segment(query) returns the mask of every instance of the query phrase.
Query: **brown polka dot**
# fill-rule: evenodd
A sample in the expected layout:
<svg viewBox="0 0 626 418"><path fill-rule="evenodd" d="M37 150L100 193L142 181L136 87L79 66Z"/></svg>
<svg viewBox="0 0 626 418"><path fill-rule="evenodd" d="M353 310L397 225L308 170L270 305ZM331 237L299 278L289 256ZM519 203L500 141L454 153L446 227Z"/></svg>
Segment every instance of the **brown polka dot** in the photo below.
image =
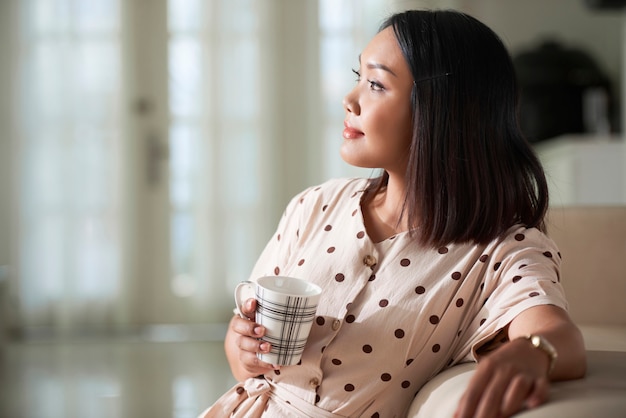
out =
<svg viewBox="0 0 626 418"><path fill-rule="evenodd" d="M333 246L329 247L327 250L327 253L333 253L335 251L335 247L331 247Z"/></svg>
<svg viewBox="0 0 626 418"><path fill-rule="evenodd" d="M460 280L462 276L463 275L459 272L454 272L451 276L453 280Z"/></svg>
<svg viewBox="0 0 626 418"><path fill-rule="evenodd" d="M529 297L535 297L540 295L540 293L538 292L531 292L529 295Z"/></svg>
<svg viewBox="0 0 626 418"><path fill-rule="evenodd" d="M413 359L408 359L405 364L407 365L405 366L408 366L415 360Z"/></svg>
<svg viewBox="0 0 626 418"><path fill-rule="evenodd" d="M515 283L519 282L521 280L522 276L517 275L512 278L512 282Z"/></svg>
<svg viewBox="0 0 626 418"><path fill-rule="evenodd" d="M480 322L480 326L481 326L486 322L486 318L482 318Z"/></svg>
<svg viewBox="0 0 626 418"><path fill-rule="evenodd" d="M318 316L316 319L316 321L317 325L322 326L325 324L325 318L321 316Z"/></svg>
<svg viewBox="0 0 626 418"><path fill-rule="evenodd" d="M562 259L562 256L560 252L561 251L557 252L558 257L561 259Z"/></svg>
<svg viewBox="0 0 626 418"><path fill-rule="evenodd" d="M319 394L316 394L315 401L316 404L320 402L319 401L321 400L321 398Z"/></svg>
<svg viewBox="0 0 626 418"><path fill-rule="evenodd" d="M553 256L551 252L549 251L547 251L543 253L544 256L548 258L552 258Z"/></svg>
<svg viewBox="0 0 626 418"><path fill-rule="evenodd" d="M527 264L521 264L519 267L519 269L523 269L523 268L527 267Z"/></svg>
<svg viewBox="0 0 626 418"><path fill-rule="evenodd" d="M353 198L357 196L358 192L354 192L351 196L351 198Z"/></svg>
<svg viewBox="0 0 626 418"><path fill-rule="evenodd" d="M280 241L281 239L281 234L278 234L277 236L277 240Z"/></svg>
<svg viewBox="0 0 626 418"><path fill-rule="evenodd" d="M362 347L363 352L370 354L373 350L372 346L368 344L367 344Z"/></svg>
<svg viewBox="0 0 626 418"><path fill-rule="evenodd" d="M391 380L392 377L391 376L389 373L383 373L381 376L381 380L386 382Z"/></svg>
<svg viewBox="0 0 626 418"><path fill-rule="evenodd" d="M458 307L462 307L464 303L464 299L463 298L459 298L458 300L457 298L456 305Z"/></svg>
<svg viewBox="0 0 626 418"><path fill-rule="evenodd" d="M401 266L405 267L410 265L410 260L405 258L401 260L400 263Z"/></svg>
<svg viewBox="0 0 626 418"><path fill-rule="evenodd" d="M304 200L304 198L301 198L299 201L300 204L302 204Z"/></svg>
<svg viewBox="0 0 626 418"><path fill-rule="evenodd" d="M335 281L339 282L343 282L345 279L345 278L344 274L340 273L339 273L335 275Z"/></svg>
<svg viewBox="0 0 626 418"><path fill-rule="evenodd" d="M344 386L344 390L348 392L351 392L355 390L355 386L352 384L347 384Z"/></svg>
<svg viewBox="0 0 626 418"><path fill-rule="evenodd" d="M333 365L341 365L342 363L342 361L338 359L332 359L332 361L331 361Z"/></svg>
<svg viewBox="0 0 626 418"><path fill-rule="evenodd" d="M396 329L394 332L395 337L401 339L405 336L405 334L404 330L400 329Z"/></svg>
<svg viewBox="0 0 626 418"><path fill-rule="evenodd" d="M484 281L482 284L481 282L480 288L481 292L484 288L485 284Z"/></svg>
<svg viewBox="0 0 626 418"><path fill-rule="evenodd" d="M383 299L379 301L379 306L382 307L387 307L389 303L390 302L386 299Z"/></svg>
<svg viewBox="0 0 626 418"><path fill-rule="evenodd" d="M380 418L380 414L377 412L376 412L372 414L371 418Z"/></svg>
<svg viewBox="0 0 626 418"><path fill-rule="evenodd" d="M299 237L299 229L297 229L296 233L296 237Z"/></svg>
<svg viewBox="0 0 626 418"><path fill-rule="evenodd" d="M405 380L405 381L402 382L401 385L402 388L405 389L409 388L411 384L410 382Z"/></svg>
<svg viewBox="0 0 626 418"><path fill-rule="evenodd" d="M332 226L330 225L326 225L324 228L325 231L329 231L332 230Z"/></svg>
<svg viewBox="0 0 626 418"><path fill-rule="evenodd" d="M239 394L240 395L245 392L245 389L242 387L237 387L236 391L238 395Z"/></svg>
<svg viewBox="0 0 626 418"><path fill-rule="evenodd" d="M373 274L369 277L368 281L370 282L375 280L376 279L376 275L374 274Z"/></svg>
<svg viewBox="0 0 626 418"><path fill-rule="evenodd" d="M353 216L353 217L358 213L358 209L356 209L352 212L351 216Z"/></svg>
<svg viewBox="0 0 626 418"><path fill-rule="evenodd" d="M438 344L436 344L432 346L432 349L433 353L436 353L440 351L441 346Z"/></svg>
<svg viewBox="0 0 626 418"><path fill-rule="evenodd" d="M358 239L362 239L365 235L365 232L363 231L361 231L357 233L356 236Z"/></svg>
<svg viewBox="0 0 626 418"><path fill-rule="evenodd" d="M275 275L279 275L280 273L280 269L277 265L274 270Z"/></svg>
<svg viewBox="0 0 626 418"><path fill-rule="evenodd" d="M438 249L438 253L441 254L445 254L449 252L447 251L449 251L447 247L442 247Z"/></svg>
<svg viewBox="0 0 626 418"><path fill-rule="evenodd" d="M430 316L429 320L431 324L438 324L439 322L439 317L437 315L434 315Z"/></svg>
<svg viewBox="0 0 626 418"><path fill-rule="evenodd" d="M328 206L329 205L325 205L322 207L322 211L325 212L327 210Z"/></svg>
<svg viewBox="0 0 626 418"><path fill-rule="evenodd" d="M425 292L425 288L422 286L417 286L415 289L415 293L420 294L426 293Z"/></svg>
<svg viewBox="0 0 626 418"><path fill-rule="evenodd" d="M317 187L312 191L319 191L321 188L321 186L319 186Z"/></svg>
<svg viewBox="0 0 626 418"><path fill-rule="evenodd" d="M356 319L354 315L350 314L351 315L347 315L345 321L348 323L353 323L355 320Z"/></svg>
<svg viewBox="0 0 626 418"><path fill-rule="evenodd" d="M274 370L274 374L276 375L280 375L281 374L280 370Z"/></svg>
<svg viewBox="0 0 626 418"><path fill-rule="evenodd" d="M479 259L479 261L484 263L488 260L489 256L487 254L483 254Z"/></svg>
<svg viewBox="0 0 626 418"><path fill-rule="evenodd" d="M520 233L519 233L517 234L516 234L514 238L515 238L516 241L523 241L525 239L525 235Z"/></svg>
<svg viewBox="0 0 626 418"><path fill-rule="evenodd" d="M494 271L496 271L500 268L501 264L501 262L496 262L498 263L495 263L494 267Z"/></svg>
<svg viewBox="0 0 626 418"><path fill-rule="evenodd" d="M305 260L303 259L301 259L300 261L299 259L298 266L302 266L304 264Z"/></svg>

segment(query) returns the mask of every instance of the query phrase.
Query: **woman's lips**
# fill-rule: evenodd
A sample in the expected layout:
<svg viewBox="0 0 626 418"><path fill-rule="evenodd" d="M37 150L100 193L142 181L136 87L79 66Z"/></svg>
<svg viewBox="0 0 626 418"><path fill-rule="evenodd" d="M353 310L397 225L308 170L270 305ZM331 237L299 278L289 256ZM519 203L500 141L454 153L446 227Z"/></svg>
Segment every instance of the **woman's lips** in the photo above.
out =
<svg viewBox="0 0 626 418"><path fill-rule="evenodd" d="M363 136L364 134L363 132L357 129L353 128L346 123L344 123L343 137L346 139L355 139Z"/></svg>

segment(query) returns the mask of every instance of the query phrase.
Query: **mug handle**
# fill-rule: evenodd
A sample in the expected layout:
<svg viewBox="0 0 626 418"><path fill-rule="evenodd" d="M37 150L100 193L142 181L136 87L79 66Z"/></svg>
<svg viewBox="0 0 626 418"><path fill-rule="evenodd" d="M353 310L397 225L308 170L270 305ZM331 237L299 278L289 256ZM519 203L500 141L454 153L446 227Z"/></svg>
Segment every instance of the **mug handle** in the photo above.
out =
<svg viewBox="0 0 626 418"><path fill-rule="evenodd" d="M239 315L242 318L247 319L251 319L242 313L242 308L245 301L251 298L255 298L255 287L253 281L243 281L238 284L235 289L234 294L235 301L236 305L235 313Z"/></svg>

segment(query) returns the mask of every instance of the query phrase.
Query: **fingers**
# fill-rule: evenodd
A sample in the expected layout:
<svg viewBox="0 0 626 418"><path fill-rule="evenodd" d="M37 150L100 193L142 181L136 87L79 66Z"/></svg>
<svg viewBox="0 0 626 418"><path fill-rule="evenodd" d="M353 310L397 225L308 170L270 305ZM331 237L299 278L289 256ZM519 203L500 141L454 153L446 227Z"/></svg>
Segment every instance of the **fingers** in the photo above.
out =
<svg viewBox="0 0 626 418"><path fill-rule="evenodd" d="M548 379L544 377L536 381L532 392L528 398L526 404L528 408L534 408L540 406L548 400L550 391L550 384Z"/></svg>
<svg viewBox="0 0 626 418"><path fill-rule="evenodd" d="M233 336L232 341L238 353L236 355L238 362L246 372L248 376L257 376L276 369L276 367L262 361L257 357L257 353L269 353L271 348L270 344L260 340L266 331L264 327L250 320L235 316L231 322L230 331ZM244 306L247 313L249 308L254 311L255 305L250 306L249 302L255 300L251 299Z"/></svg>
<svg viewBox="0 0 626 418"><path fill-rule="evenodd" d="M505 370L488 373L475 374L461 400L455 414L455 418L505 418L510 417L526 408L534 408L546 402L549 394L549 381L545 377L534 379L524 374L512 374Z"/></svg>
<svg viewBox="0 0 626 418"><path fill-rule="evenodd" d="M532 378L524 375L516 375L510 381L502 402L502 415L507 417L512 415L523 409L535 385L535 383Z"/></svg>

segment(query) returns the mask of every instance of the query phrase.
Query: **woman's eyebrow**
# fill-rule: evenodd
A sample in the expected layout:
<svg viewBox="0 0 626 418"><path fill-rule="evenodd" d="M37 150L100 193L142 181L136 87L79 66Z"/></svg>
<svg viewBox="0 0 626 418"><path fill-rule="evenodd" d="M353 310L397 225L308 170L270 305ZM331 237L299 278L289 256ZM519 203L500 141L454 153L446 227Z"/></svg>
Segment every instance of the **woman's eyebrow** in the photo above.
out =
<svg viewBox="0 0 626 418"><path fill-rule="evenodd" d="M397 77L397 75L387 66L383 64L374 62L370 62L365 65L369 69L380 69L388 72L394 76ZM361 62L361 55L359 55L359 62Z"/></svg>

